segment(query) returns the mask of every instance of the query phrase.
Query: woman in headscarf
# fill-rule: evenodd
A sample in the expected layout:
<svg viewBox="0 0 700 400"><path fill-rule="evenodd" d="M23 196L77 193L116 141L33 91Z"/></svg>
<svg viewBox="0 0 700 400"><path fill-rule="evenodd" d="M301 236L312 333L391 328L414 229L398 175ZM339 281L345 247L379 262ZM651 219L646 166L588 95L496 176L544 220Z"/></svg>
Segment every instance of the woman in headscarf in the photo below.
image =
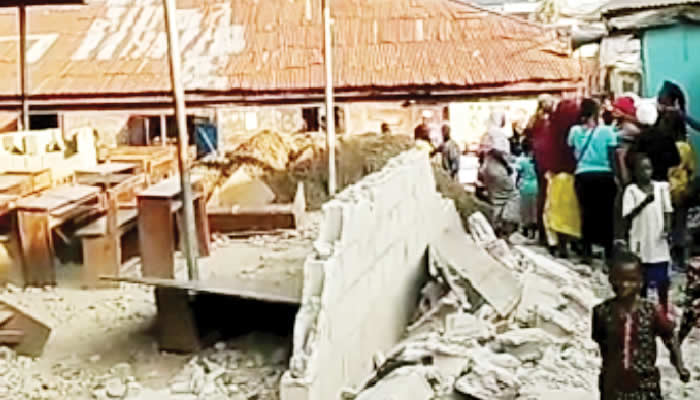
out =
<svg viewBox="0 0 700 400"><path fill-rule="evenodd" d="M600 107L596 100L586 99L581 104L581 111L578 124L571 128L569 135L568 142L573 149L577 164L575 174L575 187L581 209L583 242L583 255L585 261L590 262L592 255L592 245L596 243L604 246L606 259L612 257L614 229L614 209L617 187L612 167L611 155L618 142L617 135L612 128L598 123Z"/></svg>
<svg viewBox="0 0 700 400"><path fill-rule="evenodd" d="M493 207L493 220L497 231L502 235L510 235L517 227L520 220L519 197L515 182L512 176L513 170L510 164L510 148L505 128L505 114L501 111L494 111L490 118L486 136L482 142L483 162L480 171L481 178L487 192L487 199Z"/></svg>

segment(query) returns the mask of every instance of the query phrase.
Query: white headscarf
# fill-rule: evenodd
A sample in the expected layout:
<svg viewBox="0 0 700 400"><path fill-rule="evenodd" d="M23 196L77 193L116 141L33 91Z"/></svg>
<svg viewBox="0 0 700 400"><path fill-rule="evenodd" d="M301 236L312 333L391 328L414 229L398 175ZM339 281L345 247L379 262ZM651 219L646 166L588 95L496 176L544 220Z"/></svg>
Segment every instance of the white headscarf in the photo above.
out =
<svg viewBox="0 0 700 400"><path fill-rule="evenodd" d="M491 115L488 122L486 143L489 151L490 150L494 149L510 155L510 145L507 132L505 125L506 121L506 117L504 112L500 110L494 110Z"/></svg>

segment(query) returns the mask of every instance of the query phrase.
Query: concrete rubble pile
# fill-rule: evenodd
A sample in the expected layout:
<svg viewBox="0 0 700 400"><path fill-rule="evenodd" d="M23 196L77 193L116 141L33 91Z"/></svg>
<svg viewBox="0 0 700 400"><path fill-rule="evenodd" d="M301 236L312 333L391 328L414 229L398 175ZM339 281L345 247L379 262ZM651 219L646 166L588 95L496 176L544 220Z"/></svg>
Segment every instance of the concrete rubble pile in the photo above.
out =
<svg viewBox="0 0 700 400"><path fill-rule="evenodd" d="M590 310L598 301L589 282L590 271L583 267L572 269L522 246L511 246L497 238L484 216L477 212L469 218L470 235L463 232L449 232L430 246L428 254L430 281L424 286L414 321L408 328L406 338L385 357L379 354L375 357L375 372L358 393L347 392L345 396L363 400L398 398L403 400L454 399L501 400L527 399L536 400L564 399L585 400L597 398L598 349L590 339Z"/></svg>
<svg viewBox="0 0 700 400"><path fill-rule="evenodd" d="M271 351L265 353L257 351L248 351L231 347L221 341L211 350L192 358L178 374L172 380L169 391L171 399L180 400L188 400L205 399L209 400L226 399L242 400L265 399L278 399L279 380L286 369L286 365L289 355L289 348L282 346L273 346Z"/></svg>

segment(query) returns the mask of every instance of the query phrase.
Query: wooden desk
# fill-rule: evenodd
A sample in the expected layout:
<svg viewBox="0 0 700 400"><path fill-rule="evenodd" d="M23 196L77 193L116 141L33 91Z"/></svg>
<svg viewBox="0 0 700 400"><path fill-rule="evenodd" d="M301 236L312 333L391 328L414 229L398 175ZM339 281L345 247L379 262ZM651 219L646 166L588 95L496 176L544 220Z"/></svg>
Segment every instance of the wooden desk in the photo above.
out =
<svg viewBox="0 0 700 400"><path fill-rule="evenodd" d="M83 253L82 286L89 289L114 287L113 284L98 281L98 277L104 274L118 276L122 260L122 254L121 237L137 225L138 211L135 209L121 209L115 210L109 209L108 214L113 211L116 215L115 227L109 227L108 215L103 216L76 232L76 236L81 237Z"/></svg>
<svg viewBox="0 0 700 400"><path fill-rule="evenodd" d="M76 178L80 184L80 179L96 179L96 178L112 176L119 174L133 174L136 167L134 164L130 163L109 162L105 163L99 164L88 168L82 168L75 171Z"/></svg>
<svg viewBox="0 0 700 400"><path fill-rule="evenodd" d="M22 254L25 286L38 286L55 285L56 279L54 260L54 250L52 234L53 229L72 219L94 212L99 212L99 188L83 185L64 185L46 191L38 195L22 198L17 202L18 222L21 253Z"/></svg>
<svg viewBox="0 0 700 400"><path fill-rule="evenodd" d="M139 215L138 219L139 239L144 277L163 278L174 279L175 230L176 224L174 216L181 208L182 204L179 177L170 178L150 187L138 194L137 198ZM199 256L208 256L210 252L210 234L206 211L205 198L195 190L197 182L193 180L195 219L199 251ZM178 223L182 235L182 224ZM180 222L181 218L176 218Z"/></svg>
<svg viewBox="0 0 700 400"><path fill-rule="evenodd" d="M28 176L14 175L10 175L2 174L0 177L0 193L7 195L24 196L32 193L32 184L31 180Z"/></svg>
<svg viewBox="0 0 700 400"><path fill-rule="evenodd" d="M20 194L21 195L25 195L38 192L49 188L53 185L51 170L47 168L43 168L41 169L11 170L5 171L4 174L8 176L14 176L23 178L29 180L29 192Z"/></svg>

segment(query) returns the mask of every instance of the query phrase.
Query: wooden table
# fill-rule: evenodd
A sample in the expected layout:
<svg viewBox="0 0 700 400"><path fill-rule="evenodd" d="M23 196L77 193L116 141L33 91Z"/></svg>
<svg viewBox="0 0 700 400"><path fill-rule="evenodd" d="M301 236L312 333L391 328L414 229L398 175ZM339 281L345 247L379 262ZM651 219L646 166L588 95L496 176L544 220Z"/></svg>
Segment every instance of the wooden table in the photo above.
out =
<svg viewBox="0 0 700 400"><path fill-rule="evenodd" d="M56 279L54 260L54 248L52 234L53 229L72 219L95 212L99 212L99 188L85 185L64 185L45 191L40 194L20 199L17 203L18 222L20 245L23 262L24 281L25 286L38 286L55 285Z"/></svg>
<svg viewBox="0 0 700 400"><path fill-rule="evenodd" d="M24 193L19 193L19 195L25 195L38 192L50 188L53 182L50 168L41 168L39 169L33 169L11 170L5 171L3 175L10 176L20 177L28 180L29 183L28 192Z"/></svg>
<svg viewBox="0 0 700 400"><path fill-rule="evenodd" d="M176 169L176 155L171 147L153 146L123 146L108 150L107 159L116 163L121 163L130 164L138 168L139 172L145 173L148 183L156 183L164 178L172 175Z"/></svg>
<svg viewBox="0 0 700 400"><path fill-rule="evenodd" d="M20 196L31 194L32 190L32 183L30 178L26 176L16 175L10 175L0 174L0 193L2 194Z"/></svg>
<svg viewBox="0 0 700 400"><path fill-rule="evenodd" d="M80 184L82 179L83 180L105 179L120 174L134 174L136 166L132 163L110 162L106 163L102 163L91 167L78 169L75 171L76 179Z"/></svg>
<svg viewBox="0 0 700 400"><path fill-rule="evenodd" d="M142 260L143 277L174 279L174 264L176 215L182 207L179 177L173 177L154 185L139 193L137 197L139 217L138 216L139 241ZM193 180L194 203L196 230L199 246L199 255L208 256L210 252L210 234L206 211L205 198L195 189L197 180ZM181 236L184 231L180 225Z"/></svg>

